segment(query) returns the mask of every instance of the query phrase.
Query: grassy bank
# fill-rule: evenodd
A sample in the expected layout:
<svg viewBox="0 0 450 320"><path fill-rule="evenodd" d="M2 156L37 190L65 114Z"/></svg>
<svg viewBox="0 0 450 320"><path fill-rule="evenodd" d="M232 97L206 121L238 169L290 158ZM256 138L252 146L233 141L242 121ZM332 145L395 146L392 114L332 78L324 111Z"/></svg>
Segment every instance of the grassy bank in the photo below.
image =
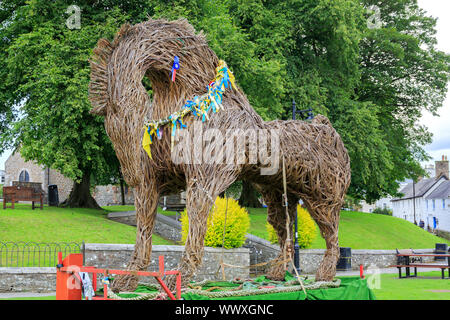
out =
<svg viewBox="0 0 450 320"><path fill-rule="evenodd" d="M411 223L399 218L384 215L347 211L341 211L340 217L339 234L339 242L341 247L350 247L354 249L384 249L407 248L434 248L436 243L450 243L450 241L436 236L426 231ZM268 235L265 227L267 216L267 209L261 209L249 208L249 212L251 219L250 233L268 240ZM318 228L316 228L316 237L310 248L326 248L325 242L321 236Z"/></svg>
<svg viewBox="0 0 450 320"><path fill-rule="evenodd" d="M80 242L84 240L87 243L135 243L136 231L135 227L130 226L112 221L106 218L108 211L104 210L73 208L63 208L44 206L43 210L36 209L31 211L31 204L23 204L19 203L14 210L9 208L5 210L0 209L0 241L49 242ZM174 244L156 235L153 238L154 244Z"/></svg>

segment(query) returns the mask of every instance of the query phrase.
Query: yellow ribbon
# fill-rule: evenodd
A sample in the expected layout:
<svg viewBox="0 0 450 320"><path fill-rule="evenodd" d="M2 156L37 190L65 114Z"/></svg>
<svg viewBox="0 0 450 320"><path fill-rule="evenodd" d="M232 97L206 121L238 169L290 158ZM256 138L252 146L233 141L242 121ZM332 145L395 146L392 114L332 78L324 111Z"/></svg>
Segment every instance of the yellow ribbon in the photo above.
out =
<svg viewBox="0 0 450 320"><path fill-rule="evenodd" d="M142 141L142 145L144 149L147 153L150 158L151 159L152 159L151 150L150 146L152 143L150 136L147 130L144 130L143 140Z"/></svg>
<svg viewBox="0 0 450 320"><path fill-rule="evenodd" d="M154 121L148 124L144 129L144 133L142 141L142 146L152 160L151 150L152 136L157 136L157 129L160 124L159 122L154 123ZM221 109L223 109L223 106L217 102L212 94L208 97L201 101L195 101L197 106L194 106L196 112L205 117L206 120L210 120L207 111L207 107L209 106L209 102L212 102L216 108L217 113ZM226 68L228 74L229 80L233 88L237 90L235 83L235 78L232 72L228 68L224 60L219 60L219 64L216 69L216 76L214 80L217 86L220 82L224 76L224 69ZM172 121L180 118L183 125L183 117L191 111L187 108L184 109L180 110L171 115L172 127L172 131L175 124L176 126L176 122ZM174 141L174 137L175 136L171 135L171 149L173 149ZM224 92L226 88L222 85L221 91ZM165 124L164 122L160 125L162 126ZM149 133L148 128L151 128Z"/></svg>

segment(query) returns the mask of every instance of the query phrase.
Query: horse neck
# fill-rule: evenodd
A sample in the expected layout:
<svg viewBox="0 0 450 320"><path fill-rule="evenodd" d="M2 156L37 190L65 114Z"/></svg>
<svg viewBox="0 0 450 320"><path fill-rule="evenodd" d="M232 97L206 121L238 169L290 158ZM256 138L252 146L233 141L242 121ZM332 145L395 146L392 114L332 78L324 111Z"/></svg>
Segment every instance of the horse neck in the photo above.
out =
<svg viewBox="0 0 450 320"><path fill-rule="evenodd" d="M186 79L176 78L174 82L169 79L158 77L157 79L150 77L152 84L153 93L151 109L149 113L149 119L156 120L164 118L175 112L180 110L187 100L191 100L196 96L200 96L206 93L206 87L212 78L205 74L196 76L192 78L190 83L186 83Z"/></svg>

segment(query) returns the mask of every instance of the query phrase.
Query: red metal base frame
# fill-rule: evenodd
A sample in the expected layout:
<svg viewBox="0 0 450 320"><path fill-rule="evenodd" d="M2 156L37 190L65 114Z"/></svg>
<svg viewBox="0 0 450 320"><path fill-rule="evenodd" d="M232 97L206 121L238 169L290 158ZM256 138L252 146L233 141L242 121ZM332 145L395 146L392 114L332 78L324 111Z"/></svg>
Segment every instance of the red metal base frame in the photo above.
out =
<svg viewBox="0 0 450 320"><path fill-rule="evenodd" d="M58 252L58 259L59 263L57 267L56 300L82 300L81 289L82 286L79 272L85 272L93 274L93 278L92 285L95 292L97 289L97 274L104 274L105 276L116 275L153 276L161 286L171 300L177 300L181 299L181 271L165 271L164 266L164 257L159 255L159 268L158 272L137 271L123 270L97 268L92 266L83 266L82 263L83 259L82 254L69 254L63 261L62 256L62 252ZM172 293L163 280L166 275L176 275L176 296ZM96 296L92 297L93 300L115 300L108 298L107 293L108 288L107 284L103 284L104 297Z"/></svg>

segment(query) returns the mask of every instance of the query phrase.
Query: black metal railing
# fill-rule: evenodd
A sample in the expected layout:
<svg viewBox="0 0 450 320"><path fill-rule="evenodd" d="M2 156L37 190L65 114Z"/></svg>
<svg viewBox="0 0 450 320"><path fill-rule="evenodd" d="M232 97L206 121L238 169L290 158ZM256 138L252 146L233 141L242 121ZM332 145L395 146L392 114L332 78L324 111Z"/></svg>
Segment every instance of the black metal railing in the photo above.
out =
<svg viewBox="0 0 450 320"><path fill-rule="evenodd" d="M85 245L84 241L80 243L72 242L47 243L29 242L0 242L0 267L55 267L58 263L58 252L62 252L62 256L64 257L71 253L83 253L83 262L84 262L85 250Z"/></svg>

